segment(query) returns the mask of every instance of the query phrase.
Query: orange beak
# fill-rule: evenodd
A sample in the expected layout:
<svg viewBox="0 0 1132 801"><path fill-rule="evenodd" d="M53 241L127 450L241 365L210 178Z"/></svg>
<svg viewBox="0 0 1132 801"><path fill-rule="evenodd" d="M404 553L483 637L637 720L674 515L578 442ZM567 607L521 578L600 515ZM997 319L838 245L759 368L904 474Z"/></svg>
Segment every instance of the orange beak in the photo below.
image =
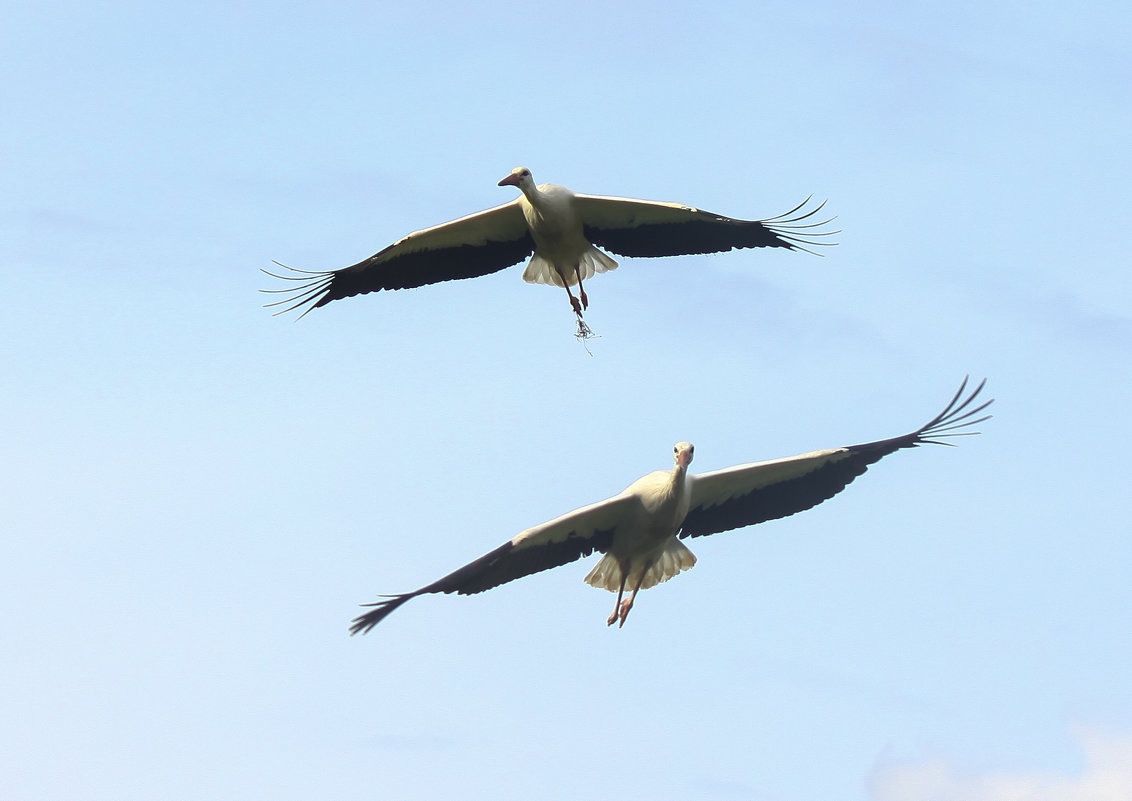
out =
<svg viewBox="0 0 1132 801"><path fill-rule="evenodd" d="M519 187L519 178L517 174L513 173L498 182L498 186L504 186L509 185Z"/></svg>

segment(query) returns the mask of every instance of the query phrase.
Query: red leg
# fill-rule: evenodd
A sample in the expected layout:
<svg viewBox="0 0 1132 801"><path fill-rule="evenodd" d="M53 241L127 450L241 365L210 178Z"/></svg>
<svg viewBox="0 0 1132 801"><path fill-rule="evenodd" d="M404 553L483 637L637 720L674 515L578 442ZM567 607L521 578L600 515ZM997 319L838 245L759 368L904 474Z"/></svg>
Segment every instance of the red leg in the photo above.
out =
<svg viewBox="0 0 1132 801"><path fill-rule="evenodd" d="M619 620L620 618L619 628L623 626L634 603L636 594L639 590L647 572L647 568L641 571L640 577L637 582L635 587L629 597L624 602L620 604L619 613Z"/></svg>
<svg viewBox="0 0 1132 801"><path fill-rule="evenodd" d="M569 284L561 270L556 267L554 269L562 281L563 286L567 292L574 312L580 319L582 316L582 311L588 303L583 292L582 293L583 302L579 303L578 299L572 294ZM579 287L581 287L581 283L579 279Z"/></svg>
<svg viewBox="0 0 1132 801"><path fill-rule="evenodd" d="M618 620L623 595L627 576L623 570L622 573L622 579L617 599L614 610L607 620L607 626L610 626Z"/></svg>

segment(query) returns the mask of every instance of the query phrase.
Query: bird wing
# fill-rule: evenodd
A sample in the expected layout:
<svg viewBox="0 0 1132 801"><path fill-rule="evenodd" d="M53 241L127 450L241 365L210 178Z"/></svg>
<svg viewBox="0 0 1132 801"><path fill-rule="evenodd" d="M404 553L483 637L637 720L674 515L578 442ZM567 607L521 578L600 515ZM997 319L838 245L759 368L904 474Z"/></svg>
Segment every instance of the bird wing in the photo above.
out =
<svg viewBox="0 0 1132 801"><path fill-rule="evenodd" d="M548 522L524 531L494 550L433 583L413 592L390 596L369 606L374 607L351 622L350 634L366 633L399 606L416 596L431 593L475 594L534 573L569 563L594 552L607 550L618 527L630 519L640 502L636 496L624 494L580 508Z"/></svg>
<svg viewBox="0 0 1132 801"><path fill-rule="evenodd" d="M435 226L410 233L395 243L357 264L334 271L305 271L287 267L295 275L279 275L264 270L269 276L299 283L289 288L263 291L284 294L283 298L267 306L283 306L279 314L307 305L304 313L338 299L376 291L412 288L449 280L478 277L496 272L521 261L534 251L534 243L518 202L514 201Z"/></svg>
<svg viewBox="0 0 1132 801"><path fill-rule="evenodd" d="M814 221L825 202L808 211L803 210L810 198L784 214L766 220L752 221L736 219L676 203L576 194L574 202L581 219L587 240L612 252L626 257L653 257L722 252L737 248L773 247L807 251L807 247L835 244L823 239L839 232L818 230L834 218Z"/></svg>
<svg viewBox="0 0 1132 801"><path fill-rule="evenodd" d="M970 409L985 384L985 380L964 397L967 381L966 377L957 393L941 413L922 427L904 436L859 445L812 452L782 459L740 465L691 477L692 483L690 507L679 536L684 538L708 535L791 515L810 508L834 496L881 458L898 450L925 444L950 444L945 438L975 434L969 427L988 419L990 415L972 419L994 401L990 399Z"/></svg>

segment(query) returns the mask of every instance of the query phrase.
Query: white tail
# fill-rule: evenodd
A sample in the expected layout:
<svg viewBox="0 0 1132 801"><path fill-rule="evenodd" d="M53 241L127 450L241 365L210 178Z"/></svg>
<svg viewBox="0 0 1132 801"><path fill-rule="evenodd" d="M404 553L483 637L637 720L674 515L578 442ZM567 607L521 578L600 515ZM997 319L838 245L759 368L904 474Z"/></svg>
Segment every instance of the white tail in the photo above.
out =
<svg viewBox="0 0 1132 801"><path fill-rule="evenodd" d="M595 247L591 246L580 258L577 271L583 281L588 280L596 274L615 269L619 265L616 261ZM536 253L530 260L523 273L523 280L529 283L545 284L563 287L562 279L549 261ZM577 276L569 275L569 286L577 285Z"/></svg>
<svg viewBox="0 0 1132 801"><path fill-rule="evenodd" d="M649 566L640 585L641 589L648 589L671 578L683 571L691 568L696 562L696 556L681 542L673 538L667 544L657 559ZM621 568L617 558L610 554L606 554L602 558L585 578L585 583L614 592L620 591L622 578ZM625 588L631 591L636 585L640 568L636 566L630 573L625 583Z"/></svg>

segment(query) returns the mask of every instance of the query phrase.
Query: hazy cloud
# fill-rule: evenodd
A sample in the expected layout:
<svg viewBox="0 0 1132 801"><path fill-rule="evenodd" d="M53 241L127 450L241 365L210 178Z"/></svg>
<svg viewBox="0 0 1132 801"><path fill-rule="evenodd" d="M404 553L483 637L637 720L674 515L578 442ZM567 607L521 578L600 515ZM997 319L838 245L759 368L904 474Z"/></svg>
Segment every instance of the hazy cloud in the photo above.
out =
<svg viewBox="0 0 1132 801"><path fill-rule="evenodd" d="M1002 770L980 774L969 771L944 758L934 758L918 762L903 762L878 766L870 780L870 796L877 801L1126 801L1132 798L1132 735L1119 735L1079 726L1075 732L1087 762L1082 773L1076 776L1050 771L1017 772Z"/></svg>

